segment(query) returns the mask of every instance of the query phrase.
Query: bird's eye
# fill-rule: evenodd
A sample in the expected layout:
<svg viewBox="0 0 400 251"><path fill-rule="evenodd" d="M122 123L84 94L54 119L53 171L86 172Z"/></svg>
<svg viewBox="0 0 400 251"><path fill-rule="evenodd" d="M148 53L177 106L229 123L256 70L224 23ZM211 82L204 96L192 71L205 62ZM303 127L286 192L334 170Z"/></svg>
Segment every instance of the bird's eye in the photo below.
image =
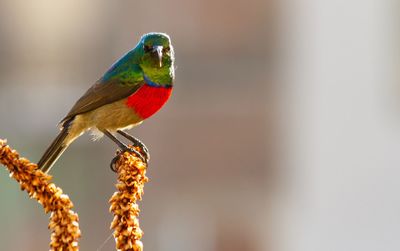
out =
<svg viewBox="0 0 400 251"><path fill-rule="evenodd" d="M163 48L163 53L166 53L170 51L170 47L166 46L168 47Z"/></svg>
<svg viewBox="0 0 400 251"><path fill-rule="evenodd" d="M145 52L150 52L152 49L152 47L148 45L144 45L143 48Z"/></svg>

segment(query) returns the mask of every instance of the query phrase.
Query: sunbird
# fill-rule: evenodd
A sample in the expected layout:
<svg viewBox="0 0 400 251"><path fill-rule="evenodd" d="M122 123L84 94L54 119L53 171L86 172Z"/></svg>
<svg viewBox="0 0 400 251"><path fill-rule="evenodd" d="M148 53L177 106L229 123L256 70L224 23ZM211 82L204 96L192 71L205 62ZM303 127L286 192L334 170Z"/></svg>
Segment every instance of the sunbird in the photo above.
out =
<svg viewBox="0 0 400 251"><path fill-rule="evenodd" d="M133 152L146 163L150 157L147 148L137 139L124 131L140 124L159 110L171 96L175 76L174 69L174 52L169 35L162 33L149 33L143 35L136 46L113 64L107 72L93 85L87 91L75 104L59 125L61 129L59 133L38 162L38 167L44 172L48 172L60 156L73 141L87 131L91 130L98 138L105 135L117 144L121 150ZM114 134L119 134L132 142L132 145L141 148L140 152L118 140Z"/></svg>

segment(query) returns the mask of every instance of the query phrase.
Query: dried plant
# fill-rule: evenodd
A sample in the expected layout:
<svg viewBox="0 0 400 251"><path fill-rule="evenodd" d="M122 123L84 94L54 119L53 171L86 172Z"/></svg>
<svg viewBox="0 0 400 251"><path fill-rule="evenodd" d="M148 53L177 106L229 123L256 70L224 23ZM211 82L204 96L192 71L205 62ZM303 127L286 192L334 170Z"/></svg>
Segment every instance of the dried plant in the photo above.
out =
<svg viewBox="0 0 400 251"><path fill-rule="evenodd" d="M63 250L74 251L79 250L78 241L81 235L78 222L78 215L72 210L73 204L67 195L63 194L61 189L51 182L52 177L38 169L37 165L24 158L20 158L18 152L12 149L7 145L5 140L0 140L0 163L6 166L10 173L10 177L14 178L21 186L21 189L26 191L31 198L35 198L43 207L46 213L51 212L50 222L48 226L52 233L51 235L50 250ZM118 191L114 193L110 200L110 211L114 214L114 218L111 227L114 231L114 235L117 250L124 251L143 251L143 245L140 240L143 234L139 226L138 216L140 211L138 206L137 201L142 199L144 184L149 180L146 176L146 171L147 165L141 161L138 157L128 152L124 152L118 156L115 164L115 168L118 174L118 183L115 185Z"/></svg>
<svg viewBox="0 0 400 251"><path fill-rule="evenodd" d="M139 251L143 250L143 245L140 240L143 234L143 233L139 226L138 216L140 210L136 202L142 198L144 184L149 180L146 176L146 165L137 157L130 153L126 152L121 154L116 163L116 170L118 174L118 183L115 185L118 191L114 193L110 200L110 211L114 214L114 218L111 227L114 231L114 235L117 250L126 251Z"/></svg>
<svg viewBox="0 0 400 251"><path fill-rule="evenodd" d="M51 235L50 250L70 250L72 251L79 250L78 244L78 240L81 235L78 222L78 215L72 210L73 204L67 195L63 194L62 190L53 183L51 181L52 177L37 169L37 165L24 158L20 158L18 152L12 149L7 145L5 140L0 140L0 163L6 166L10 173L10 177L14 178L21 186L21 189L27 191L27 192L31 198L35 198L43 207L46 213L51 212L50 222L48 226L51 231Z"/></svg>

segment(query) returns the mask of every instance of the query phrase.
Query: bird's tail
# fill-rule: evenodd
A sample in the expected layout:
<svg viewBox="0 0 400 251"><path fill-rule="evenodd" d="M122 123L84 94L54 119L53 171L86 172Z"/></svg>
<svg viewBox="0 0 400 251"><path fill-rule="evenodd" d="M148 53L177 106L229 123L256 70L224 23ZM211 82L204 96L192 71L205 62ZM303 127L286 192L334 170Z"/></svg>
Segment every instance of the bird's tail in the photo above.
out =
<svg viewBox="0 0 400 251"><path fill-rule="evenodd" d="M65 151L69 144L70 143L65 141L69 133L69 126L71 121L67 121L64 125L61 131L51 144L47 149L41 158L38 163L38 167L44 172L47 173L51 168L64 151Z"/></svg>

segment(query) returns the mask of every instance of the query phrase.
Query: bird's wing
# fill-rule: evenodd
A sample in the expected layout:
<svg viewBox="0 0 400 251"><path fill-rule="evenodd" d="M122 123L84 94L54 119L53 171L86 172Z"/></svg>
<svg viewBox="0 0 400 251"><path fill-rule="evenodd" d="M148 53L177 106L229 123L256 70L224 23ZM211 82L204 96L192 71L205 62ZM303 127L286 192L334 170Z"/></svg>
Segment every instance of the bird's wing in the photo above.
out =
<svg viewBox="0 0 400 251"><path fill-rule="evenodd" d="M145 82L141 82L134 84L129 83L129 84L122 83L118 80L108 81L106 83L100 80L87 90L87 91L75 104L70 111L66 116L60 123L62 125L67 121L79 114L85 113L96 109L104 105L120 100L129 96L138 90Z"/></svg>

